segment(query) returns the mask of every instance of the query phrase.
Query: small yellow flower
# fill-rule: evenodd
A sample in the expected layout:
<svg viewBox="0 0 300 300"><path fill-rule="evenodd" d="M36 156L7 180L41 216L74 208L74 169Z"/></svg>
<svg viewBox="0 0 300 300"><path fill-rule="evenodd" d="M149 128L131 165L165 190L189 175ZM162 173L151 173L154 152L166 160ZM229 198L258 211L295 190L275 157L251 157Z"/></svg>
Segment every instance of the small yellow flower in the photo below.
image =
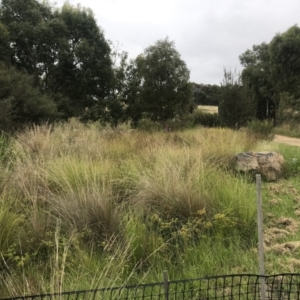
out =
<svg viewBox="0 0 300 300"><path fill-rule="evenodd" d="M206 228L211 228L213 226L211 222L206 222L204 226Z"/></svg>
<svg viewBox="0 0 300 300"><path fill-rule="evenodd" d="M202 209L197 211L197 214L201 216L202 215L206 214L206 208L205 207Z"/></svg>

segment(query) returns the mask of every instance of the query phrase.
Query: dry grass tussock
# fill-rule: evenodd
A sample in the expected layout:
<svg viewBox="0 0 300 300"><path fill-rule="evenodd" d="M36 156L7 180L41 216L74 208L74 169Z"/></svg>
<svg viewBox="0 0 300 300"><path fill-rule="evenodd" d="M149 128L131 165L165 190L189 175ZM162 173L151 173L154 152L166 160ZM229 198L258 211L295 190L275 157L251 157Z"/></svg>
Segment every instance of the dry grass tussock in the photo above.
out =
<svg viewBox="0 0 300 300"><path fill-rule="evenodd" d="M91 230L92 224L107 224L99 226L110 232L114 232L118 212L114 212L117 203L134 203L146 209L155 207L165 216L189 218L205 207L214 211L225 208L217 198L221 198L233 211L234 202L237 197L246 196L248 188L240 187L218 167L226 165L235 153L251 149L256 144L245 132L226 129L201 129L178 132L166 132L148 133L126 130L122 131L102 130L95 124L84 125L72 119L69 123L37 126L18 135L16 142L17 158L7 186L12 190L21 203L30 205L38 211L45 207L53 216L60 217L71 229L76 225L82 229L86 226L87 230ZM230 189L238 193L232 201ZM235 201L243 208L246 204L239 200ZM113 229L109 230L110 225Z"/></svg>
<svg viewBox="0 0 300 300"><path fill-rule="evenodd" d="M134 130L118 130L104 129L96 124L82 124L73 120L63 124L37 126L19 134L14 142L14 159L1 181L0 200L0 251L3 255L3 260L22 288L28 292L42 290L42 286L52 286L54 290L59 290L59 282L69 282L69 286L74 288L75 280L82 288L90 286L91 278L105 274L109 279L118 273L117 280L127 278L137 267L144 272L156 266L179 264L175 259L187 251L195 241L194 236L202 237L202 225L228 235L228 228L234 228L243 233L241 240L249 240L255 218L255 188L244 178L235 177L225 170L232 156L238 152L254 150L257 142L242 131L234 131L227 129L207 129L201 128L177 132L163 132L147 133ZM170 237L175 229L183 235L170 246ZM158 216L161 224L149 224L152 215ZM85 284L80 276L81 270L86 275ZM13 284L12 277L7 276L7 285ZM52 277L44 275L44 265ZM23 278L28 272L30 277ZM5 224L10 224L10 231Z"/></svg>
<svg viewBox="0 0 300 300"><path fill-rule="evenodd" d="M208 197L203 186L204 180L204 165L200 150L196 153L186 148L178 149L171 148L156 152L156 159L154 164L149 168L141 170L138 181L137 192L133 199L136 204L141 208L147 209L151 209L155 208L164 212L169 217L188 217L194 215L206 206L206 201Z"/></svg>

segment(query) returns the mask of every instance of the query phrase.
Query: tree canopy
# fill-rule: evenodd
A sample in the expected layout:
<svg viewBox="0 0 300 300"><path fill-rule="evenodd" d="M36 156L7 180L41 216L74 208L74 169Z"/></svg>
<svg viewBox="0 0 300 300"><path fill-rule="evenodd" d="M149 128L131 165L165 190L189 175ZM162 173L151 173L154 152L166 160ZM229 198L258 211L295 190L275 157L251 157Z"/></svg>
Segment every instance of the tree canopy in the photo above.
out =
<svg viewBox="0 0 300 300"><path fill-rule="evenodd" d="M66 4L60 9L54 9L45 3L41 3L35 0L3 0L0 7L0 33L4 32L0 41L0 47L4 47L6 51L1 52L0 59L10 65L15 67L19 70L24 70L35 78L34 84L47 93L54 94L58 108L66 117L81 116L87 107L91 108L100 104L102 100L110 94L113 81L113 73L110 55L110 47L102 31L98 26L91 10Z"/></svg>
<svg viewBox="0 0 300 300"><path fill-rule="evenodd" d="M135 59L130 60L126 52L113 51L110 43L105 37L103 31L98 25L91 10L79 6L75 7L67 3L60 8L52 7L47 1L29 0L1 0L0 7L0 91L1 112L0 123L4 124L34 122L49 119L77 117L83 120L100 120L115 127L122 122L131 122L135 127L141 119L146 118L156 122L164 122L171 119L180 119L192 112L197 104L218 105L223 126L243 126L250 118L273 119L279 114L278 120L288 120L290 109L297 107L300 96L300 29L296 24L283 33L275 35L271 42L253 46L240 55L240 62L244 68L239 79L226 70L221 86L190 83L190 71L175 47L175 43L167 38L158 41L148 47ZM26 92L21 96L22 89Z"/></svg>
<svg viewBox="0 0 300 300"><path fill-rule="evenodd" d="M285 32L280 34L276 34L270 43L263 43L260 45L254 45L251 50L245 51L240 57L241 63L244 67L242 74L243 85L251 89L253 94L256 105L256 116L260 119L271 118L275 119L279 108L281 99L289 99L280 95L288 93L291 97L300 98L300 28L296 25L290 28Z"/></svg>
<svg viewBox="0 0 300 300"><path fill-rule="evenodd" d="M219 85L201 84L193 83L193 88L194 100L197 105L208 105L215 106L219 104L220 91L220 87Z"/></svg>
<svg viewBox="0 0 300 300"><path fill-rule="evenodd" d="M222 126L234 128L239 128L246 125L251 119L255 118L255 109L252 94L242 83L240 74L233 73L233 72L224 70L224 78L221 84L220 93L219 112L219 116Z"/></svg>
<svg viewBox="0 0 300 300"><path fill-rule="evenodd" d="M138 56L136 60L136 75L139 80L140 85L138 97L133 105L139 104L142 108L144 115L152 120L161 121L171 119L177 116L179 117L193 110L193 105L192 86L189 80L190 73L185 63L178 52L175 47L175 43L167 38L163 40L159 40L153 45L145 49L144 53Z"/></svg>
<svg viewBox="0 0 300 300"><path fill-rule="evenodd" d="M192 85L189 81L189 70L175 47L175 43L168 39L160 40L148 48L134 60L129 60L126 53L112 52L109 42L105 39L103 31L98 25L91 10L79 6L75 7L67 3L59 9L52 7L46 2L40 2L36 0L3 0L0 5L0 60L8 69L13 68L14 75L18 70L24 76L28 73L30 80L25 81L50 99L60 118L79 117L83 120L94 119L100 119L103 123L108 122L113 126L117 126L120 122L129 121L134 125L142 118L148 118L159 122L181 116L193 110L193 102ZM115 63L116 57L119 63Z"/></svg>
<svg viewBox="0 0 300 300"><path fill-rule="evenodd" d="M9 68L0 62L0 130L10 131L31 122L38 123L42 121L46 121L53 120L58 117L56 105L53 99L47 95L42 93L39 89L33 86L34 78L26 73L18 71L14 68Z"/></svg>

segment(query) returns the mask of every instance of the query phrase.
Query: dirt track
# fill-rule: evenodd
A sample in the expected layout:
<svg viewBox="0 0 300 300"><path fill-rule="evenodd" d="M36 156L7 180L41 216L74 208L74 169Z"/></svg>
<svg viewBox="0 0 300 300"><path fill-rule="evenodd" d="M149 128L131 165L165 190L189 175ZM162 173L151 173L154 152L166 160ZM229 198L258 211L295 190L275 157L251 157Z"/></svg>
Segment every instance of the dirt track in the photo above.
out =
<svg viewBox="0 0 300 300"><path fill-rule="evenodd" d="M286 144L290 145L299 146L300 148L300 140L299 138L295 138L287 137L288 136L275 135L274 141L277 142Z"/></svg>

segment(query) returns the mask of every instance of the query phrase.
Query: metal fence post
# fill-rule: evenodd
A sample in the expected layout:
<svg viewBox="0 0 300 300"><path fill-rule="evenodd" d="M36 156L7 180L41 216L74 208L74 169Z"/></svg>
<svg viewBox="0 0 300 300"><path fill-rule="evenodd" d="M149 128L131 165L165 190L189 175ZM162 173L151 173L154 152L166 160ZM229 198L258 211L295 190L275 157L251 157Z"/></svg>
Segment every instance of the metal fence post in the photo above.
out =
<svg viewBox="0 0 300 300"><path fill-rule="evenodd" d="M263 221L262 206L261 185L261 174L257 174L256 177L257 200L257 214L258 234L259 244L258 242L259 250L259 263L260 271L261 279L260 277L261 289L261 296L262 300L266 300L266 293L265 278L264 259L264 255L263 234Z"/></svg>
<svg viewBox="0 0 300 300"><path fill-rule="evenodd" d="M168 278L168 274L167 270L164 270L163 273L164 284L164 288L165 300L168 300L169 298L169 285Z"/></svg>

